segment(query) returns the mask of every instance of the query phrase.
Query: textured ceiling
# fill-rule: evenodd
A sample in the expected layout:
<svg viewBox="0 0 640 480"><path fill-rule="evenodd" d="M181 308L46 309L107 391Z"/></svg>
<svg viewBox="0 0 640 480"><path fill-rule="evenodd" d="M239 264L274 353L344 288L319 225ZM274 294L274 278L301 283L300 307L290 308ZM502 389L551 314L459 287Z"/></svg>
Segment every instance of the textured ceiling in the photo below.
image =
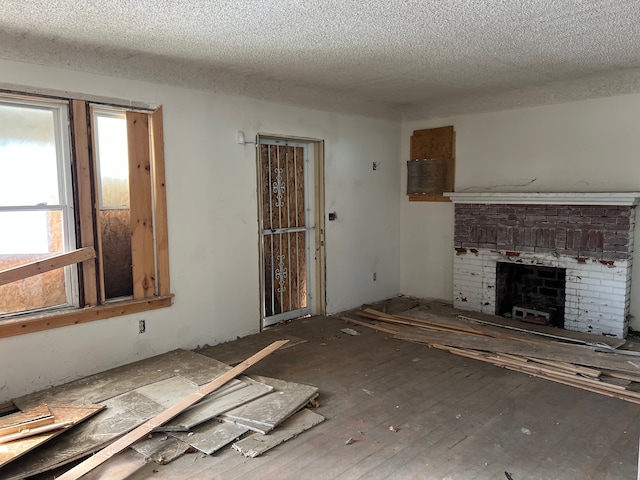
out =
<svg viewBox="0 0 640 480"><path fill-rule="evenodd" d="M23 61L253 97L315 108L394 118L413 119L640 92L640 3L636 0L367 0L3 0L0 4L0 58Z"/></svg>

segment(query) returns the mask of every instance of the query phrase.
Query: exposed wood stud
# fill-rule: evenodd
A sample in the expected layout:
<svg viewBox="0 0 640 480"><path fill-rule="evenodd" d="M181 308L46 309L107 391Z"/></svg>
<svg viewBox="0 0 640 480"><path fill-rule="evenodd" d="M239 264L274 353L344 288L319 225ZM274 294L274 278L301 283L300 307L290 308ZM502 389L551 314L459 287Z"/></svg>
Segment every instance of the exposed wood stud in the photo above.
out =
<svg viewBox="0 0 640 480"><path fill-rule="evenodd" d="M130 189L131 237L133 283L133 289L134 299L138 299L152 297L155 293L155 270L154 253L151 177L151 166L148 118L148 114L133 112L126 112L129 149L129 175Z"/></svg>
<svg viewBox="0 0 640 480"><path fill-rule="evenodd" d="M162 107L160 107L150 115L150 123L152 154L153 195L154 199L154 225L156 241L158 295L170 295L169 257L167 212L165 174L164 149L163 124Z"/></svg>
<svg viewBox="0 0 640 480"><path fill-rule="evenodd" d="M95 247L94 228L94 206L92 188L92 176L90 160L86 102L79 100L72 100L73 118L73 142L75 154L77 196L77 207L80 239L80 247ZM81 266L83 291L82 306L94 306L98 304L96 260L84 262Z"/></svg>

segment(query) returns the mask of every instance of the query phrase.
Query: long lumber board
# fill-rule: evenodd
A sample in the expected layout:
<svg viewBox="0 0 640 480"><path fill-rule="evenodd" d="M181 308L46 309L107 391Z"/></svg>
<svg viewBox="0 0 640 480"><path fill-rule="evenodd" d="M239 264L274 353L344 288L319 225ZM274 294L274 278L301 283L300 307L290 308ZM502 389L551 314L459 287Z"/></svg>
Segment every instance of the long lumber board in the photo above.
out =
<svg viewBox="0 0 640 480"><path fill-rule="evenodd" d="M461 333L441 333L422 331L401 332L395 333L394 338L426 344L437 344L469 349L480 350L497 353L505 353L548 360L553 360L571 363L599 369L605 369L635 374L640 374L640 360L636 361L614 353L599 353L588 347L558 344L533 344L507 339L495 339L474 335L469 335Z"/></svg>
<svg viewBox="0 0 640 480"><path fill-rule="evenodd" d="M550 367L544 368L533 363L522 357L510 359L502 355L463 349L435 344L432 347L457 355L482 361L514 371L575 387L634 403L640 404L640 394L627 389L623 386L608 383L592 378L578 376L573 373Z"/></svg>
<svg viewBox="0 0 640 480"><path fill-rule="evenodd" d="M288 340L280 340L271 344L230 370L222 374L173 406L157 415L94 455L60 476L58 480L76 480L94 469L144 436L149 434L157 427L169 421L186 409L242 373L253 365L272 353L288 342Z"/></svg>

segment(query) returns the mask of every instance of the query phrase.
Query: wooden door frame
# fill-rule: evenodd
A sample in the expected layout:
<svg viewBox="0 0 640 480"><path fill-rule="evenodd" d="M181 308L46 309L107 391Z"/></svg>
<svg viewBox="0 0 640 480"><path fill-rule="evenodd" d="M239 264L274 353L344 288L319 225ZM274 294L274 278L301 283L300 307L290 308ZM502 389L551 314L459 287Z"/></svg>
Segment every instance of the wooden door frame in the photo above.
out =
<svg viewBox="0 0 640 480"><path fill-rule="evenodd" d="M263 310L264 298L264 282L262 265L263 259L263 254L260 242L261 234L261 183L260 179L261 161L260 143L262 139L268 139L308 144L308 152L313 155L313 184L308 185L313 188L314 210L312 217L315 227L313 233L314 241L315 259L310 260L314 263L314 287L311 305L311 315L324 315L326 311L326 299L325 218L324 145L324 141L316 138L302 137L263 133L257 133L255 142L256 148L257 215L258 239L257 244L259 255L258 263L259 281L259 321L260 331L264 330L264 314Z"/></svg>

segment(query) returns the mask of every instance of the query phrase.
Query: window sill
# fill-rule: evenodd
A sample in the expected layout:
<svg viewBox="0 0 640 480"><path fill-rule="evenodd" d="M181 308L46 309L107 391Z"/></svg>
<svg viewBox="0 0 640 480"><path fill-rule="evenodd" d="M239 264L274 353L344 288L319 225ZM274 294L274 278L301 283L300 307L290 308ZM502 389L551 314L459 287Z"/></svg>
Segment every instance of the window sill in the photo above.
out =
<svg viewBox="0 0 640 480"><path fill-rule="evenodd" d="M138 300L129 300L92 307L88 307L80 309L67 309L43 314L23 316L16 318L4 320L0 320L0 338L4 338L78 324L146 311L168 307L172 305L173 294Z"/></svg>

